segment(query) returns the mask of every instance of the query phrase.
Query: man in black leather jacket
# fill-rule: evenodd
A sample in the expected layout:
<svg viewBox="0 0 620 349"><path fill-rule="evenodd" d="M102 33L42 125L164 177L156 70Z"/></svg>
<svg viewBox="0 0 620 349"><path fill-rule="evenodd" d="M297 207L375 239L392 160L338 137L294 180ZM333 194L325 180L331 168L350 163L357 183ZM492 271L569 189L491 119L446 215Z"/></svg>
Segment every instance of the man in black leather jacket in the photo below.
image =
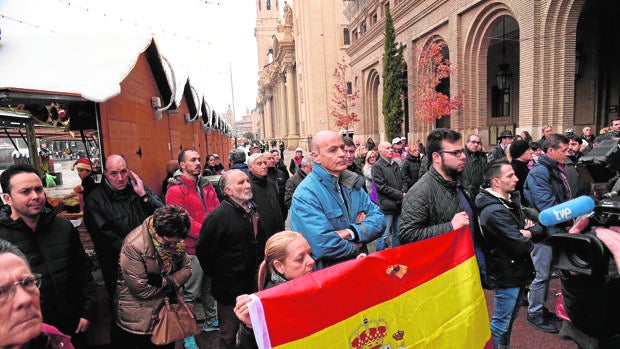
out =
<svg viewBox="0 0 620 349"><path fill-rule="evenodd" d="M103 183L94 190L85 198L84 221L95 247L95 251L101 268L104 281L111 300L114 296L117 278L118 262L123 240L128 233L141 224L148 216L152 215L155 209L164 205L160 198L148 189L137 174L130 170L125 159L119 155L111 155L106 159Z"/></svg>

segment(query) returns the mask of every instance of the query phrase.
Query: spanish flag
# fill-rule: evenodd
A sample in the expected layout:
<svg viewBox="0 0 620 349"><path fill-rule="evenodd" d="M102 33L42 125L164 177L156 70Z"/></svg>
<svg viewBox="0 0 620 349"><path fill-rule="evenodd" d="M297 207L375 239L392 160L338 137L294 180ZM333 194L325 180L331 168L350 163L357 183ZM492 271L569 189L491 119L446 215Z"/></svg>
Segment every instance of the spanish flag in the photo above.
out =
<svg viewBox="0 0 620 349"><path fill-rule="evenodd" d="M481 348L490 343L490 332L488 315L469 229L465 227L434 238L371 254L365 258L345 262L254 294L249 305L255 337L260 348L368 349L439 348Z"/></svg>

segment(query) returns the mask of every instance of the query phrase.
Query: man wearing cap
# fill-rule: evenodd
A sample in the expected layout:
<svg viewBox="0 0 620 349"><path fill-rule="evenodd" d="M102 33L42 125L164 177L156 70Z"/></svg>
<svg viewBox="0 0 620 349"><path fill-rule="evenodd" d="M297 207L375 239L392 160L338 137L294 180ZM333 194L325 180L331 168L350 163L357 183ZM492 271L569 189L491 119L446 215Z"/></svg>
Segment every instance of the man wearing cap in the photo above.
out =
<svg viewBox="0 0 620 349"><path fill-rule="evenodd" d="M529 174L529 163L533 160L532 155L533 151L531 150L528 142L524 140L517 140L511 144L509 150L512 160L511 165L518 180L514 190L519 191L520 195L521 206L528 206L528 205L523 192L523 187L528 174Z"/></svg>
<svg viewBox="0 0 620 349"><path fill-rule="evenodd" d="M488 155L488 163L495 159L505 158L506 156L505 149L512 143L513 139L513 133L509 130L503 130L497 138L498 143L497 147L491 150Z"/></svg>
<svg viewBox="0 0 620 349"><path fill-rule="evenodd" d="M401 138L397 137L392 140L392 148L393 150L392 159L400 166L402 162L401 157L402 151L402 147Z"/></svg>
<svg viewBox="0 0 620 349"><path fill-rule="evenodd" d="M300 146L295 149L295 154L293 158L291 160L289 166L289 171L291 174L295 174L299 168L301 164L301 162L303 158L303 150Z"/></svg>
<svg viewBox="0 0 620 349"><path fill-rule="evenodd" d="M93 173L93 165L91 161L87 158L79 158L74 164L75 168L77 169L78 175L81 180L81 184L74 187L73 191L78 195L80 203L80 208L83 212L84 204L84 199L97 185L92 175Z"/></svg>
<svg viewBox="0 0 620 349"><path fill-rule="evenodd" d="M248 153L248 156L250 156L253 154L262 152L261 151L261 143L257 142L259 141L255 141L250 144L250 145Z"/></svg>

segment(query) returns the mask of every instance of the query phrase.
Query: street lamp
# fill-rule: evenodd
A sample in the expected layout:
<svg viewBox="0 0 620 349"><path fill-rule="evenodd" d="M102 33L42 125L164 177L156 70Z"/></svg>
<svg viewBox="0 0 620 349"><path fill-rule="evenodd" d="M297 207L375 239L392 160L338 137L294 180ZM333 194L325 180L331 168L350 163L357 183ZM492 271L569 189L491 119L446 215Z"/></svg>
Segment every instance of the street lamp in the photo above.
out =
<svg viewBox="0 0 620 349"><path fill-rule="evenodd" d="M505 42L505 26L506 18L502 18L502 62L499 66L499 71L496 75L498 89L502 90L506 90L510 89L512 77L512 74L509 69L509 64L505 62L505 55L506 51Z"/></svg>

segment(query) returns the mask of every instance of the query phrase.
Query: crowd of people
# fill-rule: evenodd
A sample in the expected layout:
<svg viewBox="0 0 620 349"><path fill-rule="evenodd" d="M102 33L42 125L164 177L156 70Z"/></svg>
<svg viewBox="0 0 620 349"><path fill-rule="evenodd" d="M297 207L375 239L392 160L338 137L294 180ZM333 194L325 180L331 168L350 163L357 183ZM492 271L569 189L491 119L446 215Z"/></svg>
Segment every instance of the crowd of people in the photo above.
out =
<svg viewBox="0 0 620 349"><path fill-rule="evenodd" d="M574 168L578 158L604 140L620 136L620 119L612 120L609 133L594 138L591 127L584 128L584 135L554 133L551 125L543 127L543 138L535 143L526 130L516 137L506 130L497 136L497 147L485 154L480 135L472 134L463 139L461 134L445 127L431 131L424 146L420 140L408 144L406 139L398 137L389 142L360 141L331 131L320 131L312 137L310 156L304 156L304 150L298 147L287 169L281 149L262 149L259 143L250 145L249 154L239 147L230 151L228 171L215 153L203 159L196 149L182 149L176 161L168 164L161 197L151 191L120 154L107 156L102 184L91 182L92 164L87 161L79 162L84 221L94 245L113 312L110 337L113 347L134 348L174 347L174 343L157 346L150 342L156 312L165 298L181 297L189 304L201 303L206 317L201 330L216 333L218 348L255 348L247 307L248 294L369 253L438 236L463 226L470 229L483 287L494 289L494 313L490 323L494 348L509 348L513 322L523 301L528 303L527 323L548 333L558 332L555 314L545 307L551 273L551 247L546 243L553 234L566 231L570 223L543 227L536 221L536 212L588 193L590 187ZM17 347L32 342L31 348L49 348L35 343L67 343L68 347L88 348L86 332L95 315L97 302L91 262L84 253L77 231L70 222L46 207L46 196L41 178L33 167L21 164L9 167L0 177L5 205L0 210L0 305L8 320L0 322L0 347ZM10 335L14 329L3 324L9 320L21 323L20 335ZM184 339L185 349L198 348L194 335ZM212 175L221 175L216 186L209 179ZM291 231L284 231L288 216Z"/></svg>

